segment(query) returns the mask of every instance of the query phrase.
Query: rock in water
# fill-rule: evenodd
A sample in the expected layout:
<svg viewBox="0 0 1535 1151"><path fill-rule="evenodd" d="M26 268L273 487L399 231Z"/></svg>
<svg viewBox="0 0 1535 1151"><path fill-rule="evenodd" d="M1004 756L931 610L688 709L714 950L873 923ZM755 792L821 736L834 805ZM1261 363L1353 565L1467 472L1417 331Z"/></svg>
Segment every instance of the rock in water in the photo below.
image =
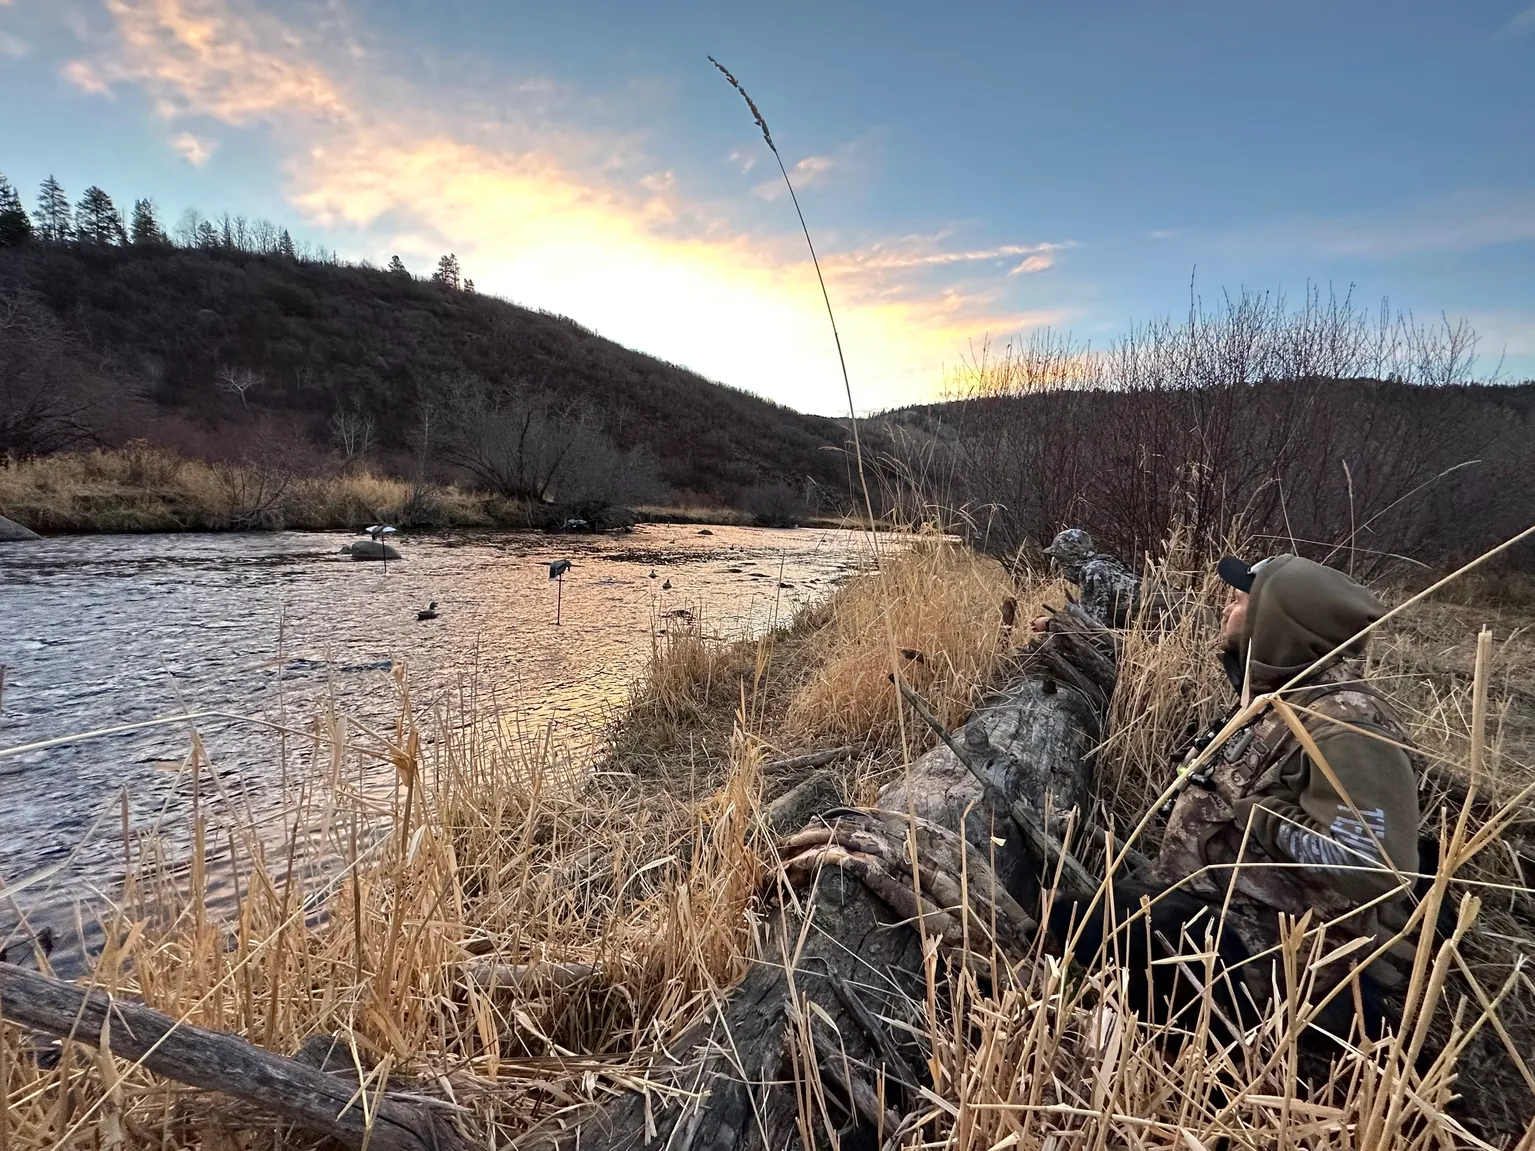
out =
<svg viewBox="0 0 1535 1151"><path fill-rule="evenodd" d="M354 560L401 560L402 556L394 547L381 541L369 539L356 541L342 550L349 553Z"/></svg>
<svg viewBox="0 0 1535 1151"><path fill-rule="evenodd" d="M41 538L34 531L3 516L0 516L0 542L28 540Z"/></svg>

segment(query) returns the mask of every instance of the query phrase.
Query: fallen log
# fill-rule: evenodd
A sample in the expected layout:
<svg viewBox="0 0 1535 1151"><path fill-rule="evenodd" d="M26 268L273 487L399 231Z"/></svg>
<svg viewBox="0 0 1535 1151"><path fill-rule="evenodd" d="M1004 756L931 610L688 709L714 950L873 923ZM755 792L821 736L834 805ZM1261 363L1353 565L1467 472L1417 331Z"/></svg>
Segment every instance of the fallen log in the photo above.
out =
<svg viewBox="0 0 1535 1151"><path fill-rule="evenodd" d="M801 1109L807 1076L819 1077L818 1095L841 1112L838 1122L885 1141L898 1113L903 1124L928 1107L924 1033L925 939L952 957L964 943L969 954L1017 954L1028 944L1042 867L1072 858L1060 849L1060 834L1090 798L1090 761L1114 667L1100 640L1074 619L1056 625L1073 633L1058 648L1065 662L1081 657L1080 678L1049 688L1034 668L975 712L959 737L949 734L880 793L873 811L830 810L781 845L785 863L769 905L761 958L719 1006L650 1065L644 1080L672 1091L628 1093L601 1109L523 1138L519 1146L618 1151L647 1147L689 1150L803 1147Z"/></svg>
<svg viewBox="0 0 1535 1151"><path fill-rule="evenodd" d="M345 1146L386 1151L467 1151L468 1145L446 1121L426 1107L377 1094L370 1084L365 1107L355 1069L344 1075L330 1074L303 1063L262 1049L237 1036L184 1024L154 1009L15 966L0 963L0 1016L33 1031L111 1051L112 1055L136 1061L154 1073L197 1088L224 1093L305 1130L333 1138Z"/></svg>
<svg viewBox="0 0 1535 1151"><path fill-rule="evenodd" d="M809 768L820 767L852 756L856 750L851 744L818 751L775 761L764 763L761 770L766 774L773 776L800 771Z"/></svg>

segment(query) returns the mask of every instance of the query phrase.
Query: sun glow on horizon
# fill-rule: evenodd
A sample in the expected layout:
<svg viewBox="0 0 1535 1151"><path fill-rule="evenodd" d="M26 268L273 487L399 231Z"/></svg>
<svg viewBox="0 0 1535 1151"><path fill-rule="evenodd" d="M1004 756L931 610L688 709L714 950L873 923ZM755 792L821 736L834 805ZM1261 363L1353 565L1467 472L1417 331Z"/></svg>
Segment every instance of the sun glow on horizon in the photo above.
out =
<svg viewBox="0 0 1535 1151"><path fill-rule="evenodd" d="M374 260L398 253L420 273L451 249L482 290L572 317L612 339L797 408L831 415L847 409L825 304L789 216L778 236L753 236L717 208L686 199L669 171L639 175L590 158L604 150L575 130L509 126L500 136L444 115L419 115L422 97L392 81L381 100L365 75L345 78L321 65L297 35L268 15L238 9L227 0L105 0L117 37L109 49L65 64L64 76L87 92L104 93L120 83L141 87L170 129L167 145L185 151L197 140L195 163L208 163L218 144L203 127L210 119L230 130L265 128L286 157L286 195L309 221L327 229L348 250L372 249ZM940 235L899 237L826 255L823 262L860 412L926 400L939 393L945 373L976 339L1060 319L1056 314L1011 310L1004 301L1006 279L1048 269L1065 243L953 250ZM814 165L813 177L825 176L830 163ZM195 119L197 135L179 128Z"/></svg>

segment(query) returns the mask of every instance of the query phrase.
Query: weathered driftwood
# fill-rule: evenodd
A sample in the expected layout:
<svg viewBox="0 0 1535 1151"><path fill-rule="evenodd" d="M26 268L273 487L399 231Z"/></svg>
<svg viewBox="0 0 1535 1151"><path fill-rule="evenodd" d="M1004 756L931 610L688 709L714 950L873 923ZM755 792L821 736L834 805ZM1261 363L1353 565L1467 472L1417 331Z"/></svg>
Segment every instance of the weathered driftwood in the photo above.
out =
<svg viewBox="0 0 1535 1151"><path fill-rule="evenodd" d="M781 844L785 865L769 909L762 957L713 1014L676 1041L650 1068L646 1080L671 1090L628 1094L602 1109L525 1140L522 1145L621 1150L664 1146L672 1151L801 1146L799 1078L814 1073L839 1120L885 1142L893 1124L927 1106L920 1096L926 1054L898 1020L922 1029L913 1007L925 1000L924 937L984 957L992 947L1017 955L1035 930L1030 914L1042 869L1063 859L1059 835L1075 809L1085 810L1091 782L1090 754L1112 683L1112 648L1077 620L1052 623L1062 657L1081 677L1046 684L1034 666L1005 692L979 708L958 738L950 734L880 793L874 811L831 810Z"/></svg>
<svg viewBox="0 0 1535 1151"><path fill-rule="evenodd" d="M821 769L813 772L789 790L766 805L762 812L764 821L775 833L784 834L800 829L816 816L833 807L839 802L841 793L833 771Z"/></svg>
<svg viewBox="0 0 1535 1151"><path fill-rule="evenodd" d="M852 756L856 750L851 744L818 751L762 764L762 772L774 775L827 765Z"/></svg>
<svg viewBox="0 0 1535 1151"><path fill-rule="evenodd" d="M263 1050L234 1035L191 1026L145 1006L8 964L0 964L0 1015L30 1030L96 1047L107 1046L114 1055L140 1062L153 1073L202 1089L222 1092L294 1125L353 1147L367 1146L378 1151L457 1151L468 1146L446 1121L425 1107L376 1094L376 1086L368 1085L365 1107L355 1069L341 1075L327 1073L307 1064Z"/></svg>

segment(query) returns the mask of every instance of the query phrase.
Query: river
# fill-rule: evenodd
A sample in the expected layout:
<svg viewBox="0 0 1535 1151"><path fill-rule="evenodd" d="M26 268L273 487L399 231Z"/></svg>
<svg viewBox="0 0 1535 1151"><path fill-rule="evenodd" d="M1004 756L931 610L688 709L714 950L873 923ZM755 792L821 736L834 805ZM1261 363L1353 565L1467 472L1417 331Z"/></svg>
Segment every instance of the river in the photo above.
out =
<svg viewBox="0 0 1535 1151"><path fill-rule="evenodd" d="M356 722L390 729L398 710L397 670L404 666L418 713L427 713L436 699L473 681L479 720L550 732L576 761L592 757L608 721L649 658L653 636L691 615L706 632L729 637L756 634L826 593L861 565L862 538L841 531L645 525L623 535L557 536L523 533L448 533L397 536L402 562L355 562L339 550L357 535L318 533L58 537L0 547L0 943L22 907L33 921L69 935L77 898L111 892L121 880L124 795L130 832L161 827L175 843L194 802L188 762L194 728L222 788L241 793L254 811L281 809L286 764L273 724L302 729L329 704ZM146 727L15 753L17 747L207 710L226 714ZM550 581L549 564L565 558L573 565L561 581ZM416 619L435 600L438 618Z"/></svg>

